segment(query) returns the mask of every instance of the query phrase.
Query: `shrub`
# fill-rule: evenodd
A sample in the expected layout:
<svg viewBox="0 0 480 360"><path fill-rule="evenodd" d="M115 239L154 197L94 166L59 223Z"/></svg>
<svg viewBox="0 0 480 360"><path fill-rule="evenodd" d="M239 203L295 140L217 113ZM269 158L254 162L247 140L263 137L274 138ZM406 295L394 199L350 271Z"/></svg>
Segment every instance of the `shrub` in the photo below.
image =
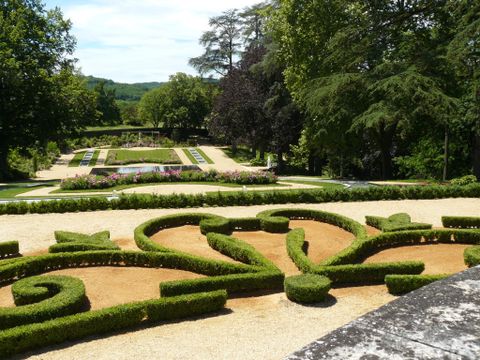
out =
<svg viewBox="0 0 480 360"><path fill-rule="evenodd" d="M57 244L50 246L49 251L50 253L71 252L93 250L120 250L120 248L110 240L110 231L104 231L89 235L78 233L63 231L55 231L55 237L57 241Z"/></svg>
<svg viewBox="0 0 480 360"><path fill-rule="evenodd" d="M230 222L227 218L216 217L214 218L209 218L201 220L199 224L200 229L202 234L206 234L212 232L224 234L230 234L232 231Z"/></svg>
<svg viewBox="0 0 480 360"><path fill-rule="evenodd" d="M467 175L462 177L453 179L450 181L451 185L460 186L465 186L467 185L476 183L478 180L475 175Z"/></svg>
<svg viewBox="0 0 480 360"><path fill-rule="evenodd" d="M162 297L175 296L180 294L195 293L202 291L209 291L221 289L225 289L229 293L234 293L258 290L275 290L281 288L284 280L284 274L279 271L262 271L262 272L216 276L204 278L179 281L169 281L160 283L160 292Z"/></svg>
<svg viewBox="0 0 480 360"><path fill-rule="evenodd" d="M475 246L467 248L464 251L464 260L466 265L470 267L480 265L480 246Z"/></svg>
<svg viewBox="0 0 480 360"><path fill-rule="evenodd" d="M401 295L420 288L435 281L443 279L450 275L440 274L438 275L387 275L385 278L385 282L387 286L389 293L396 295Z"/></svg>
<svg viewBox="0 0 480 360"><path fill-rule="evenodd" d="M28 350L60 343L65 341L79 339L89 336L116 331L138 325L145 321L155 321L170 320L203 314L220 310L226 302L227 293L223 290L213 292L192 294L169 298L163 298L141 302L125 304L109 308L72 315L40 323L20 326L0 332L0 357L4 358Z"/></svg>
<svg viewBox="0 0 480 360"><path fill-rule="evenodd" d="M257 231L261 229L261 222L259 218L254 217L252 218L230 218L229 220L231 229L234 231Z"/></svg>
<svg viewBox="0 0 480 360"><path fill-rule="evenodd" d="M67 276L37 276L20 280L13 284L12 291L16 306L23 305L15 308L0 308L0 328L4 329L26 324L39 322L76 313L80 311L85 304L85 288L81 280Z"/></svg>
<svg viewBox="0 0 480 360"><path fill-rule="evenodd" d="M287 297L292 301L303 303L314 303L323 301L330 290L331 282L327 277L313 274L302 274L285 278L284 286Z"/></svg>
<svg viewBox="0 0 480 360"><path fill-rule="evenodd" d="M9 257L19 255L19 245L18 241L7 241L9 242L4 242L0 243L0 259Z"/></svg>
<svg viewBox="0 0 480 360"><path fill-rule="evenodd" d="M412 199L434 199L458 197L471 197L476 198L480 197L480 184L472 184L465 186L433 186L385 187L372 187L364 189L334 189L330 190L316 189L272 191L237 192L229 193L215 193L188 195L181 194L165 195L127 195L110 201L106 198L100 197L50 201L44 201L29 203L23 201L0 204L0 214L51 213L62 213L66 212L127 209L178 208L212 206L235 206L294 203L306 203L345 202Z"/></svg>
<svg viewBox="0 0 480 360"><path fill-rule="evenodd" d="M458 228L469 229L467 228L476 229L480 229L480 217L473 217L447 216L443 216L442 219L442 223L444 227L449 228Z"/></svg>
<svg viewBox="0 0 480 360"><path fill-rule="evenodd" d="M389 232L405 230L426 229L432 229L432 224L419 223L411 222L411 219L409 215L405 213L398 213L391 216L387 218L375 216L366 216L366 224L376 228L384 232Z"/></svg>

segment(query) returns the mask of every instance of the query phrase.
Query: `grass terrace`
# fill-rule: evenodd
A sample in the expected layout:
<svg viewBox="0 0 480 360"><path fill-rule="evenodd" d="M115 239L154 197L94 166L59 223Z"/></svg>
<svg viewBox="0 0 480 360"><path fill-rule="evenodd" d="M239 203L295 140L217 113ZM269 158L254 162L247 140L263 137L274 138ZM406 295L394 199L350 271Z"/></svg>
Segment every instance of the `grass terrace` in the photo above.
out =
<svg viewBox="0 0 480 360"><path fill-rule="evenodd" d="M105 164L108 165L123 165L139 163L147 163L170 164L182 164L181 160L173 149L166 149L144 150L109 150Z"/></svg>

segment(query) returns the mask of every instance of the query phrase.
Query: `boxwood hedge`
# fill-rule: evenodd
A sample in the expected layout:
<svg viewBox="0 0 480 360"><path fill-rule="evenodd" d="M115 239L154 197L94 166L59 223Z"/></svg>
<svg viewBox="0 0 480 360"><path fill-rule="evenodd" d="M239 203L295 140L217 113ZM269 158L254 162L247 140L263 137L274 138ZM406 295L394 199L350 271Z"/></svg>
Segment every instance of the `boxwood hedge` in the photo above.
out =
<svg viewBox="0 0 480 360"><path fill-rule="evenodd" d="M330 190L318 189L313 189L278 191L259 191L224 193L220 192L215 193L188 195L183 194L161 195L123 195L116 199L110 200L100 197L43 201L28 203L24 201L12 202L0 205L0 214L51 213L56 213L107 210L167 208L179 208L213 206L228 206L273 204L304 203L345 202L413 199L433 199L463 197L480 198L480 184L471 184L466 186L421 186L397 187L393 186L360 188L356 189L334 189Z"/></svg>
<svg viewBox="0 0 480 360"><path fill-rule="evenodd" d="M443 216L442 219L442 223L444 227L449 228L453 228L474 229L480 229L480 217L470 217L450 216Z"/></svg>
<svg viewBox="0 0 480 360"><path fill-rule="evenodd" d="M443 279L449 276L445 274L440 274L436 275L387 275L385 278L385 282L389 292L394 295L401 295L417 289L424 286L429 284L435 281Z"/></svg>
<svg viewBox="0 0 480 360"><path fill-rule="evenodd" d="M324 276L312 274L303 274L299 275L293 276L284 279L284 287L286 295L291 301L302 303L315 303L323 301L327 295L330 289L331 283L330 279Z"/></svg>
<svg viewBox="0 0 480 360"><path fill-rule="evenodd" d="M366 224L376 228L384 232L389 232L407 230L427 229L431 229L432 225L430 224L411 222L411 219L409 215L405 213L397 213L399 214L394 214L387 218L375 216L366 216Z"/></svg>
<svg viewBox="0 0 480 360"><path fill-rule="evenodd" d="M0 260L6 258L19 255L19 245L18 241L10 241L6 242L1 242L0 245Z"/></svg>

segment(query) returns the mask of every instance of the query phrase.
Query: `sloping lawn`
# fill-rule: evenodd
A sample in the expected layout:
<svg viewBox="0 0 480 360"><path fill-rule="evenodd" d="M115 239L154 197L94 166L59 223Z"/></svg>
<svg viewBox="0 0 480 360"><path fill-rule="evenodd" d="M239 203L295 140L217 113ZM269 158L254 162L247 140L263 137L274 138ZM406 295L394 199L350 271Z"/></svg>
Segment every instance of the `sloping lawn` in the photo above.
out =
<svg viewBox="0 0 480 360"><path fill-rule="evenodd" d="M174 150L170 149L156 149L154 150L142 150L138 151L130 150L110 150L107 156L106 165L122 165L138 163L148 163L171 164L182 164L180 159Z"/></svg>

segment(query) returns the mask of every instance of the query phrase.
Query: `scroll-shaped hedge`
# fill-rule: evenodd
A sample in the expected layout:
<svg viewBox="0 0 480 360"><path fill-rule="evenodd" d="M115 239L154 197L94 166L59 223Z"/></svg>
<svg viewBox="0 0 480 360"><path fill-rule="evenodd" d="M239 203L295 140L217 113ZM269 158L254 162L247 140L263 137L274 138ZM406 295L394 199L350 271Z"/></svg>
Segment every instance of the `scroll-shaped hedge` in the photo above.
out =
<svg viewBox="0 0 480 360"><path fill-rule="evenodd" d="M84 306L86 298L84 285L81 280L67 276L36 276L17 281L12 287L12 291L15 303L17 307L0 308L0 329L9 328L25 324L35 323L80 312Z"/></svg>
<svg viewBox="0 0 480 360"><path fill-rule="evenodd" d="M110 240L110 231L102 231L90 235L79 233L64 231L55 231L54 233L57 244L50 246L49 251L50 253L71 252L94 250L120 250L120 248Z"/></svg>
<svg viewBox="0 0 480 360"><path fill-rule="evenodd" d="M330 279L324 276L312 274L300 274L302 275L297 275L286 278L284 282L284 286L287 297L292 301L302 303L315 303L323 301L329 292L331 285Z"/></svg>
<svg viewBox="0 0 480 360"><path fill-rule="evenodd" d="M466 265L470 267L480 265L480 246L475 246L467 248L464 251L464 260Z"/></svg>
<svg viewBox="0 0 480 360"><path fill-rule="evenodd" d="M41 323L20 326L2 331L0 331L0 358L5 358L14 354L37 348L83 338L92 335L96 335L120 330L135 326L145 322L154 322L177 319L204 314L220 310L225 305L227 297L226 291L221 290L213 292L199 293L168 298L164 298L120 305L108 308L71 315L51 320Z"/></svg>

